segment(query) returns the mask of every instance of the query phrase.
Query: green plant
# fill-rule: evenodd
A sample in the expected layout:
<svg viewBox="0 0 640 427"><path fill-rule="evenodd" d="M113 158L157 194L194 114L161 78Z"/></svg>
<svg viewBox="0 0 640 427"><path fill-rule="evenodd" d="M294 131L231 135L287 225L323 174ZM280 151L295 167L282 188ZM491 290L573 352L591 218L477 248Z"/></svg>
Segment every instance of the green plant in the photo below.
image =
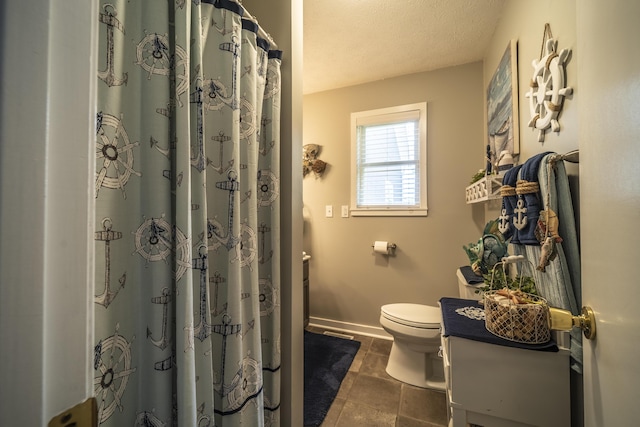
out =
<svg viewBox="0 0 640 427"><path fill-rule="evenodd" d="M484 169L480 169L477 173L473 175L471 180L470 183L471 184L472 184L478 181L483 178L484 178L485 174L485 170Z"/></svg>
<svg viewBox="0 0 640 427"><path fill-rule="evenodd" d="M519 276L517 275L513 278L506 274L503 269L496 269L495 271L483 275L485 286L481 290L486 291L497 290L505 288L516 290L518 289L526 293L537 295L534 278L527 276Z"/></svg>

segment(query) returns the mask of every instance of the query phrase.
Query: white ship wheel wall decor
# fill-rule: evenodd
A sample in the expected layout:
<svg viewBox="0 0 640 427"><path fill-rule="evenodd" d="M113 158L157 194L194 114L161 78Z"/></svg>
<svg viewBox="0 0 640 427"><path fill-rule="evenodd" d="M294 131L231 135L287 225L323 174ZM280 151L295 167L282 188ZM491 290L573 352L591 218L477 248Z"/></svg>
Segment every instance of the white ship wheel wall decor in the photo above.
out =
<svg viewBox="0 0 640 427"><path fill-rule="evenodd" d="M558 116L562 109L564 96L572 95L573 89L565 86L565 64L572 52L564 48L558 55L557 50L557 41L550 37L544 44L544 54L539 61L534 59L532 63L534 70L530 84L530 88L526 95L529 100L529 106L531 117L528 126L539 131L538 136L538 142L544 142L546 130L550 127L553 132L559 132L560 126Z"/></svg>

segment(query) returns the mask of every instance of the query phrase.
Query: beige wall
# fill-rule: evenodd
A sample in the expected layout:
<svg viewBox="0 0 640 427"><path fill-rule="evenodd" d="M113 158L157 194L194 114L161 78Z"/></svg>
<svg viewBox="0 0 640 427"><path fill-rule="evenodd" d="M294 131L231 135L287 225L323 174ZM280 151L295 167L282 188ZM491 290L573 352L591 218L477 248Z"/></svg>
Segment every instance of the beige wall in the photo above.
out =
<svg viewBox="0 0 640 427"><path fill-rule="evenodd" d="M577 64L578 52L575 0L543 0L534 2L514 1L505 2L505 8L494 34L491 45L484 58L484 88L488 84L509 40L515 38L518 42L519 95L520 147L520 163L540 152L549 151L564 153L579 148L578 108L581 97L577 82L578 68ZM538 132L527 126L530 119L529 100L525 96L529 89L529 85L533 71L532 61L540 59L545 23L549 23L553 37L558 41L558 50L569 49L573 52L566 65L566 84L573 88L574 94L565 99L559 118L561 129L558 133L548 131L545 135L544 143L538 142ZM572 426L583 426L582 376L571 371ZM578 165L565 162L571 188L577 228L579 233L580 222L578 172ZM499 204L485 204L485 217L488 221L499 216ZM485 128L485 141L487 140Z"/></svg>
<svg viewBox="0 0 640 427"><path fill-rule="evenodd" d="M573 53L567 65L567 84L577 92L575 0L548 0L536 2L506 2L503 13L483 62L416 74L304 96L303 128L304 144L314 143L323 146L319 158L330 164L322 178L307 176L303 183L304 220L303 247L312 257L310 267L310 316L314 317L377 327L380 305L396 302L436 303L441 296L457 296L456 268L468 262L462 246L478 239L485 223L499 215L499 202L465 205L464 190L473 174L483 166L484 147L486 143L486 88L510 39L516 39L518 43L520 145L521 163L534 154L544 151L566 152L578 148L577 100L571 97L566 100L560 118L560 133L547 132L544 144L537 142L537 132L526 126L530 118L527 94L533 69L531 61L539 58L545 23L549 23L554 37L559 41L558 49L569 48ZM340 218L340 205L349 205L350 165L350 144L349 121L353 112L422 101L428 102L428 194L429 216L425 218ZM371 245L374 240L387 240L398 244L397 256L387 258L372 254ZM567 164L572 184L576 184L577 166ZM325 205L333 205L334 218L325 218Z"/></svg>
<svg viewBox="0 0 640 427"><path fill-rule="evenodd" d="M509 41L513 39L518 41L519 96L520 146L520 163L535 154L546 151L564 153L578 148L578 113L579 89L577 85L577 63L576 8L575 0L544 0L535 2L507 1L499 24L495 31L491 45L484 58L484 88L488 85ZM529 100L526 96L533 71L532 61L540 59L545 23L549 23L553 37L558 41L558 50L567 49L571 50L572 54L566 65L566 84L574 89L574 94L566 98L559 119L561 128L558 133L547 131L544 143L538 142L538 132L527 126L530 119ZM578 165L566 163L574 197L574 205L577 206L577 183ZM499 205L487 204L486 220L499 216Z"/></svg>
<svg viewBox="0 0 640 427"><path fill-rule="evenodd" d="M303 181L304 223L304 250L310 254L310 316L378 327L380 305L396 302L411 302L435 305L441 296L458 296L455 270L468 262L462 246L478 239L484 222L482 208L465 205L464 189L471 177L482 165L482 157L475 154L481 152L483 127L483 103L482 64L477 63L390 79L361 85L304 96L303 128L304 144L318 144L323 147L319 158L330 165L320 179L310 173ZM350 189L350 113L425 101L427 106L428 217L340 217L340 205L349 205ZM386 240L397 244L396 255L388 258L372 252L371 244L376 240ZM325 205L333 205L333 218L325 218Z"/></svg>

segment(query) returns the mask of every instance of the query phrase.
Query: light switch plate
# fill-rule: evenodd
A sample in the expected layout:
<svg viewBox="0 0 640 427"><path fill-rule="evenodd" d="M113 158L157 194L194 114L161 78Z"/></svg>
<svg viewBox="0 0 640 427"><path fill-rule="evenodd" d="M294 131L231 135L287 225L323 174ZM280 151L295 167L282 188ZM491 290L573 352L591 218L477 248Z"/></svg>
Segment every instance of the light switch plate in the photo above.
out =
<svg viewBox="0 0 640 427"><path fill-rule="evenodd" d="M349 217L349 209L348 205L342 205L341 210L341 215L344 219L345 218Z"/></svg>
<svg viewBox="0 0 640 427"><path fill-rule="evenodd" d="M85 401L71 408L56 416L48 423L48 427L98 427L98 414L96 398L92 397Z"/></svg>
<svg viewBox="0 0 640 427"><path fill-rule="evenodd" d="M326 205L325 208L325 216L329 218L332 217L333 217L333 209L332 205Z"/></svg>

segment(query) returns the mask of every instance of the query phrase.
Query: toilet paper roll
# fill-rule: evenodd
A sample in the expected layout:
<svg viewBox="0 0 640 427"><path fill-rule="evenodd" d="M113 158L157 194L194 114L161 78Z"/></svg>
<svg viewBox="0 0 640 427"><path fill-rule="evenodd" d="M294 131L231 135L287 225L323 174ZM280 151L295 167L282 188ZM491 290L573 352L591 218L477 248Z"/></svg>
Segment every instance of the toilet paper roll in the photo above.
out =
<svg viewBox="0 0 640 427"><path fill-rule="evenodd" d="M377 253L389 255L389 249L388 242L386 241L375 241L374 244L374 252Z"/></svg>

